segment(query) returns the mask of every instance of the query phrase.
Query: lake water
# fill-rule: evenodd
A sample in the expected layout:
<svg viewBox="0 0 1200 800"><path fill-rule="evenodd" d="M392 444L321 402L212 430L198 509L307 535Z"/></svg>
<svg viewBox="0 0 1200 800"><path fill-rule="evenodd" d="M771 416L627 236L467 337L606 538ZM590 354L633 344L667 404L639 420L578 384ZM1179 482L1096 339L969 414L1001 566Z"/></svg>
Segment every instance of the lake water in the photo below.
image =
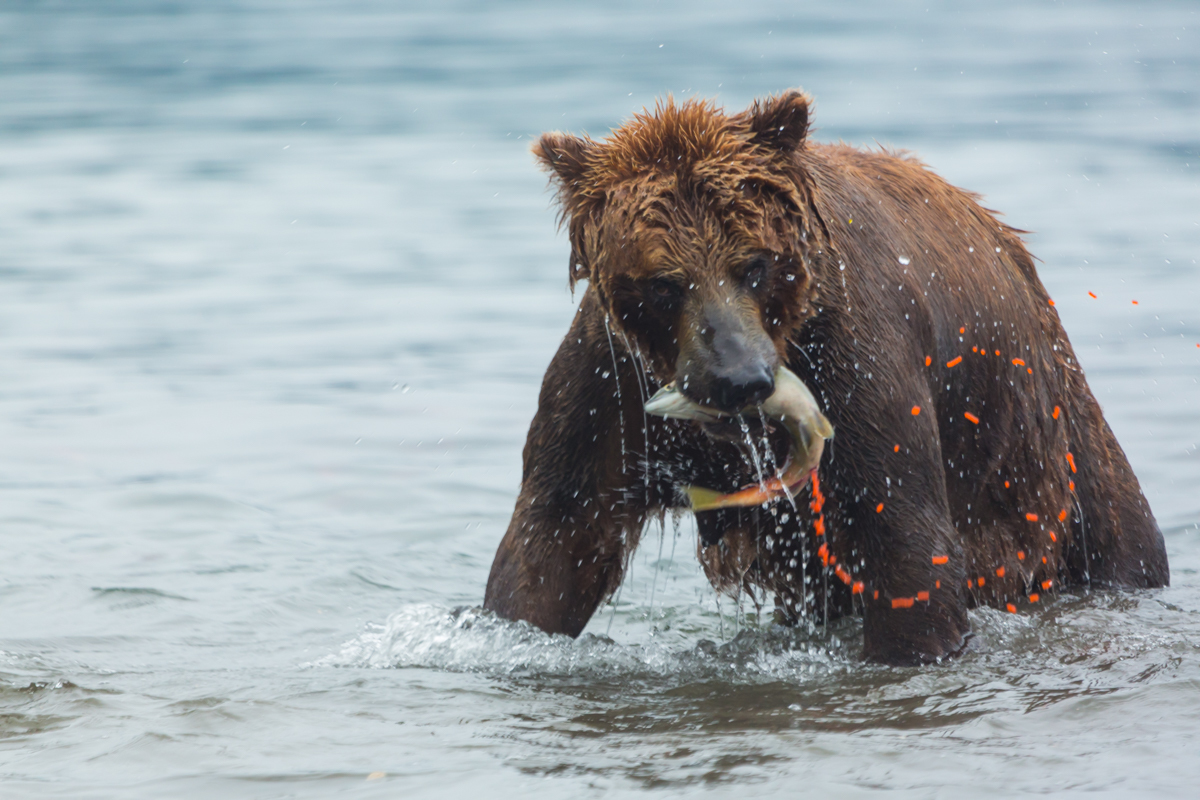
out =
<svg viewBox="0 0 1200 800"><path fill-rule="evenodd" d="M1193 2L934 3L483 3L86 0L0 5L0 797L110 798L643 796L680 794L946 797L1054 794L1194 796L1200 771L1200 141L1200 11ZM714 96L736 111L755 97L800 84L815 96L816 138L908 148L1024 229L1079 356L1167 536L1173 586L1159 592L1066 594L1027 616L975 611L976 645L953 665L897 670L861 664L858 624L786 633L713 594L694 559L695 532L687 520L648 535L620 594L575 642L483 616L476 608L519 485L521 449L543 371L571 319L566 241L528 148L531 135L557 128L602 135L661 94Z"/></svg>

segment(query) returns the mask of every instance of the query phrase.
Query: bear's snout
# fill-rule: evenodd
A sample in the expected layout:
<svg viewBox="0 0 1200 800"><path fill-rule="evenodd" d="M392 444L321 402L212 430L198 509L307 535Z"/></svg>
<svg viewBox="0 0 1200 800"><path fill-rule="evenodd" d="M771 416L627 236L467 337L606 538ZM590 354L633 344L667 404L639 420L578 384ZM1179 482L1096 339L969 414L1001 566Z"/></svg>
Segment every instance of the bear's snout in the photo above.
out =
<svg viewBox="0 0 1200 800"><path fill-rule="evenodd" d="M774 392L774 378L765 361L756 359L749 363L739 363L725 374L714 374L712 385L712 404L725 411L734 411L762 402Z"/></svg>
<svg viewBox="0 0 1200 800"><path fill-rule="evenodd" d="M700 404L712 406L724 412L735 413L765 400L775 391L774 376L778 360L774 344L757 320L757 313L742 313L722 301L702 314L704 324L694 329L696 334L681 341L680 368L685 394Z"/></svg>

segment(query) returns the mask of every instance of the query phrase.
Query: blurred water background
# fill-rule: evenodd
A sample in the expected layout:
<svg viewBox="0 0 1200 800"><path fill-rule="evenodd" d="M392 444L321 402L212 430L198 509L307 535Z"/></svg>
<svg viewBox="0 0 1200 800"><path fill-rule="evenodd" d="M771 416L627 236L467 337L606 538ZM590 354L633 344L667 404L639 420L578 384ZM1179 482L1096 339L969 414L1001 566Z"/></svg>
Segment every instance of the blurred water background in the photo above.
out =
<svg viewBox="0 0 1200 800"><path fill-rule="evenodd" d="M6 797L494 797L674 794L947 797L1086 792L1091 796L1192 796L1200 777L1200 385L1200 14L1194 2L824 3L617 2L608 4L261 0L9 2L0 11L0 794ZM916 670L863 666L859 627L785 633L716 598L700 576L688 521L648 536L622 592L573 643L475 612L518 487L521 449L543 371L575 309L566 285L568 247L527 145L548 128L602 135L661 94L713 96L731 109L795 85L815 95L816 138L911 149L1025 230L1079 356L1168 538L1173 586L1160 592L1065 594L1030 616L975 612L976 647L954 665Z"/></svg>

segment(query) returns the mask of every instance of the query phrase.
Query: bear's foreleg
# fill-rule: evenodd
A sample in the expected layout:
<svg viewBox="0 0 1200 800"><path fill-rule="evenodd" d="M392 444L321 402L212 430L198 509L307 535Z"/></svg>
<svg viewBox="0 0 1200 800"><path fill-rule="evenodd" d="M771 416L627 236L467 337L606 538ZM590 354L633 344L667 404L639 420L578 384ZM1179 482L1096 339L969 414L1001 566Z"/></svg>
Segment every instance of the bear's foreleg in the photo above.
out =
<svg viewBox="0 0 1200 800"><path fill-rule="evenodd" d="M628 554L635 547L646 518L651 493L638 452L644 448L642 397L633 357L608 335L602 311L589 290L571 329L548 368L524 449L522 485L513 515L494 559L485 594L484 607L508 619L525 620L548 632L578 636L602 601L619 587Z"/></svg>
<svg viewBox="0 0 1200 800"><path fill-rule="evenodd" d="M864 656L869 660L896 665L927 663L960 653L969 635L966 591L966 549L949 510L938 431L927 392L917 396L915 387L902 404L888 395L859 391L849 406L830 405L837 434L826 452L821 469L828 498L828 570L841 570L861 588L857 594L864 612ZM924 409L913 414L912 398Z"/></svg>

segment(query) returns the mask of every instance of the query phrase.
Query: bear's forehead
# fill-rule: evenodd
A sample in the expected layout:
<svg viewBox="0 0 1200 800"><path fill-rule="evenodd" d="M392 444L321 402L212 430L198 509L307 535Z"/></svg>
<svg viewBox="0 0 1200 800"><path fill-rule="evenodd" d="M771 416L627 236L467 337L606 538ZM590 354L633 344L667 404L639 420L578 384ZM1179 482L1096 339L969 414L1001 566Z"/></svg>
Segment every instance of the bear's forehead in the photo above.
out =
<svg viewBox="0 0 1200 800"><path fill-rule="evenodd" d="M607 190L603 211L593 222L601 236L629 250L669 252L678 254L709 250L750 238L759 239L768 214L759 199L732 186L715 185L707 178L692 176L676 180L674 175L663 179L641 177L627 180Z"/></svg>
<svg viewBox="0 0 1200 800"><path fill-rule="evenodd" d="M686 273L711 274L719 278L718 271L731 264L741 264L763 250L780 250L782 246L775 232L765 222L761 209L741 209L726 205L708 203L697 205L683 203L669 208L637 207L611 203L599 222L594 252L601 257L597 263L605 272L647 276L669 272L682 276Z"/></svg>
<svg viewBox="0 0 1200 800"><path fill-rule="evenodd" d="M621 247L671 251L675 254L753 241L757 247L775 240L769 221L784 216L779 199L767 185L775 183L767 177L728 172L727 170L680 169L672 174L641 174L596 190L602 209L589 223L601 237L622 242Z"/></svg>

